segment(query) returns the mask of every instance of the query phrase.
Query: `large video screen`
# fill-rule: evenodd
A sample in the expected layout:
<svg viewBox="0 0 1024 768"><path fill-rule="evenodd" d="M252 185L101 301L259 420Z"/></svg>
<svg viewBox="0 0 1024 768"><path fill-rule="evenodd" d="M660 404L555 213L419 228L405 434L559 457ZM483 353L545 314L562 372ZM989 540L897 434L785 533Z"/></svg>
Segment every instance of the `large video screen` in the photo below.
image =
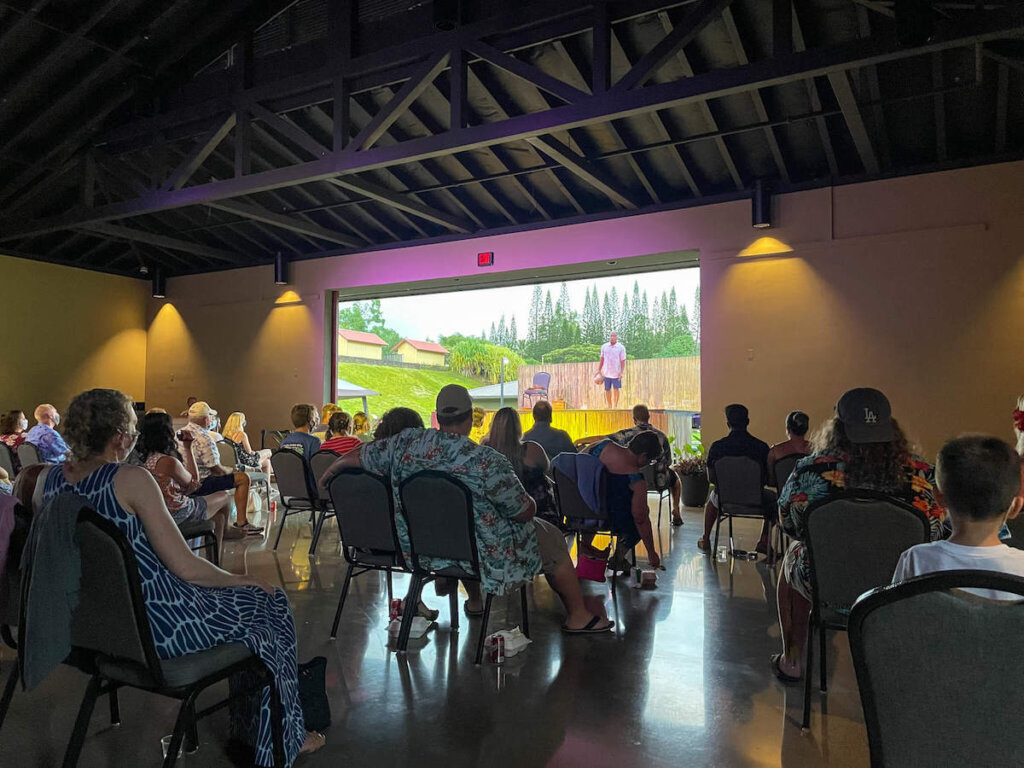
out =
<svg viewBox="0 0 1024 768"><path fill-rule="evenodd" d="M673 418L686 419L700 410L700 375L699 270L686 269L339 303L337 351L338 402L347 411L361 410L364 401L373 418L396 406L412 407L428 421L433 413L435 394L448 382L467 386L476 405L488 413L506 406L522 409L526 429L529 410L538 399L548 399L556 413L555 422L572 423L571 433L591 433L619 423L628 426L631 406L641 402L659 414L657 421Z"/></svg>

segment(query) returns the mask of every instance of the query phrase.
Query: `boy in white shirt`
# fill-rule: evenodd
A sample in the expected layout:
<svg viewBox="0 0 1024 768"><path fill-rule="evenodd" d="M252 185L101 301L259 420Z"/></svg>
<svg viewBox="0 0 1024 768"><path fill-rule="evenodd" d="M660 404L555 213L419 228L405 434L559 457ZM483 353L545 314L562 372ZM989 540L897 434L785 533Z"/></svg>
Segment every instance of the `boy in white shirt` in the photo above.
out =
<svg viewBox="0 0 1024 768"><path fill-rule="evenodd" d="M949 539L914 546L902 554L896 568L893 583L928 573L964 569L994 571L1024 577L1024 550L1010 548L999 540L999 533L1005 521L1017 517L1024 501L1019 495L1021 491L1020 458L1011 446L998 438L982 436L967 436L951 440L941 450L936 461L937 500L947 508L952 524L953 533ZM1020 600L1019 596L992 590L968 590L982 597Z"/></svg>

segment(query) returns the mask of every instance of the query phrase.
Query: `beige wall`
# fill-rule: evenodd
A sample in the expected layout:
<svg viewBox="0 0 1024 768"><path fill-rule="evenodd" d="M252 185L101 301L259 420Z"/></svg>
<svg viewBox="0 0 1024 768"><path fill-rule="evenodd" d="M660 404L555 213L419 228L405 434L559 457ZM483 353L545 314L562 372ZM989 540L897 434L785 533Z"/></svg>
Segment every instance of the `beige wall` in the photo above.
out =
<svg viewBox="0 0 1024 768"><path fill-rule="evenodd" d="M76 393L96 386L120 389L140 401L146 398L146 321L149 286L147 282L0 255L0 281L5 295L0 307L5 363L0 378L0 410L24 409L32 422L32 411L40 402L51 402L63 411Z"/></svg>
<svg viewBox="0 0 1024 768"><path fill-rule="evenodd" d="M363 358L373 360L382 360L383 348L378 345L350 341L340 336L338 338L338 356L345 356Z"/></svg>
<svg viewBox="0 0 1024 768"><path fill-rule="evenodd" d="M1013 400L1024 388L1024 215L1024 163L1007 164L790 194L776 199L776 227L767 233L750 228L750 205L744 201L461 241L295 263L287 290L274 286L270 267L169 280L169 301L153 302L147 368L149 402L174 409L190 394L208 398L220 411L244 410L255 428L286 424L289 405L298 401L321 402L325 370L323 360L325 291L435 279L454 288L460 275L478 274L474 255L483 249L496 252L494 274L606 260L699 249L703 303L702 392L707 440L724 432L720 411L729 402L742 401L752 409L752 431L770 441L781 439L784 415L795 407L808 411L816 424L828 416L838 395L849 386L875 385L890 394L896 415L930 456L947 436L969 429L1009 435ZM793 250L768 256L737 255L766 233Z"/></svg>
<svg viewBox="0 0 1024 768"><path fill-rule="evenodd" d="M445 354L426 350L421 350L416 348L407 342L401 342L396 347L394 351L402 356L404 363L443 367L445 364Z"/></svg>

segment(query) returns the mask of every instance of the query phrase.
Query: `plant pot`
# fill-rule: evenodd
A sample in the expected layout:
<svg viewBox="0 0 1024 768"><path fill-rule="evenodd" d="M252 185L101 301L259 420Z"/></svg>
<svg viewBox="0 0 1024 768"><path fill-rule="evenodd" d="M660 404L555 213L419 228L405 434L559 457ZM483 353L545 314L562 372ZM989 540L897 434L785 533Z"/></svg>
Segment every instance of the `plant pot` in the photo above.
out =
<svg viewBox="0 0 1024 768"><path fill-rule="evenodd" d="M681 504L688 507L703 507L706 503L709 491L709 483L708 479L705 475L697 474L680 476L681 490Z"/></svg>

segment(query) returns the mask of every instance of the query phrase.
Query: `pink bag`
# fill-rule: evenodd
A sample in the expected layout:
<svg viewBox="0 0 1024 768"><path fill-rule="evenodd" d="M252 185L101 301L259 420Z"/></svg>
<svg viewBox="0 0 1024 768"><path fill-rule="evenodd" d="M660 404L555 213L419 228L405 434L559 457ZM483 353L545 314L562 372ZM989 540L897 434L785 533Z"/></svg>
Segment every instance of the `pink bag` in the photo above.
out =
<svg viewBox="0 0 1024 768"><path fill-rule="evenodd" d="M580 579L585 579L601 583L605 582L606 561L603 559L596 559L580 553L576 567L576 573Z"/></svg>

